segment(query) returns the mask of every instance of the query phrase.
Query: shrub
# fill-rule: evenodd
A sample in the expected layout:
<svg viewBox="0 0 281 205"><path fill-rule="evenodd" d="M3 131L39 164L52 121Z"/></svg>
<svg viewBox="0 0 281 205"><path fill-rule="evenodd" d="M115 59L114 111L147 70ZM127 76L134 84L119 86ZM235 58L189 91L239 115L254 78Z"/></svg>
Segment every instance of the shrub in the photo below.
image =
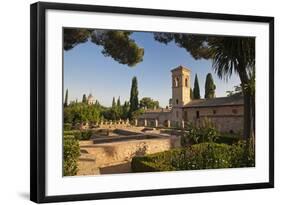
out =
<svg viewBox="0 0 281 205"><path fill-rule="evenodd" d="M241 138L235 135L227 134L221 134L217 129L215 126L209 119L205 118L202 123L197 126L193 125L194 124L189 124L184 134L182 135L181 140L181 145L183 146L187 146L192 144L196 144L206 142L212 142L229 144L229 145L237 143Z"/></svg>
<svg viewBox="0 0 281 205"><path fill-rule="evenodd" d="M232 145L213 143L203 143L197 144L184 148L171 150L154 154L148 155L141 157L134 157L132 160L132 172L145 172L162 171L185 170L213 169L222 168L250 167L255 165L254 155L254 151L247 149L247 144L242 141L237 144Z"/></svg>
<svg viewBox="0 0 281 205"><path fill-rule="evenodd" d="M238 143L241 138L238 136L226 134L225 135L221 135L216 138L215 141L217 143L223 143L231 145L232 144Z"/></svg>
<svg viewBox="0 0 281 205"><path fill-rule="evenodd" d="M77 162L80 155L80 151L79 144L78 140L73 136L67 135L68 136L64 136L63 145L64 143L63 153L64 151L63 175L66 176L72 176L77 174L78 168Z"/></svg>
<svg viewBox="0 0 281 205"><path fill-rule="evenodd" d="M73 130L69 131L64 131L64 135L72 135L76 138L74 139L81 140L87 140L91 139L91 137L93 133L93 131L89 130L81 130L83 131L77 130Z"/></svg>
<svg viewBox="0 0 281 205"><path fill-rule="evenodd" d="M84 130L80 132L82 133L81 134L79 140L89 140L90 139L92 135L92 131L90 130Z"/></svg>
<svg viewBox="0 0 281 205"><path fill-rule="evenodd" d="M209 119L205 118L200 124L196 126L192 124L190 124L188 125L185 133L181 138L181 144L182 146L186 146L191 144L195 144L205 142L215 142L217 137L218 137L219 133L217 129L214 124Z"/></svg>
<svg viewBox="0 0 281 205"><path fill-rule="evenodd" d="M64 123L64 131L68 131L71 130L72 126L72 124L70 123Z"/></svg>

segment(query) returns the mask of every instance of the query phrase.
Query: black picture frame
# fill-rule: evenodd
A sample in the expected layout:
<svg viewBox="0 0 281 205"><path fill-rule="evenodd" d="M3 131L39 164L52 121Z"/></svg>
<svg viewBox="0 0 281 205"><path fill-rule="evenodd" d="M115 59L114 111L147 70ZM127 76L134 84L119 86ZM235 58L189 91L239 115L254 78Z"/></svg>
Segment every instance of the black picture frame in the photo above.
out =
<svg viewBox="0 0 281 205"><path fill-rule="evenodd" d="M252 189L269 188L274 188L274 18L261 16L235 15L212 13L193 12L136 8L115 7L90 5L75 4L55 3L39 2L31 5L30 10L30 62L31 66L30 75L30 199L35 202L39 203L84 200L91 200L115 198L148 196L193 193ZM144 15L171 17L191 18L196 19L206 19L255 22L261 22L269 24L269 106L269 182L243 184L212 186L181 188L176 188L152 190L130 191L100 193L78 194L70 195L46 196L45 184L46 168L45 164L46 150L46 129L45 125L46 109L46 85L45 76L46 70L45 65L46 13L47 9L73 11L112 13Z"/></svg>

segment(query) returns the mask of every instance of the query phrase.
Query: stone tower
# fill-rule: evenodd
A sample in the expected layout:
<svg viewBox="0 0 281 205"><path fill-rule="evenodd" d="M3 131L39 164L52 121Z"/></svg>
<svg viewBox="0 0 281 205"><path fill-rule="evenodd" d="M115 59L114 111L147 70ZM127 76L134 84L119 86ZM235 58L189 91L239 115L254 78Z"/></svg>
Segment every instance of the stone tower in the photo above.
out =
<svg viewBox="0 0 281 205"><path fill-rule="evenodd" d="M87 99L88 106L89 105L95 104L94 103L94 98L92 94L90 93Z"/></svg>
<svg viewBox="0 0 281 205"><path fill-rule="evenodd" d="M191 71L187 68L181 65L176 68L172 70L171 69L172 75L172 103L173 107L180 107L190 102L190 73Z"/></svg>

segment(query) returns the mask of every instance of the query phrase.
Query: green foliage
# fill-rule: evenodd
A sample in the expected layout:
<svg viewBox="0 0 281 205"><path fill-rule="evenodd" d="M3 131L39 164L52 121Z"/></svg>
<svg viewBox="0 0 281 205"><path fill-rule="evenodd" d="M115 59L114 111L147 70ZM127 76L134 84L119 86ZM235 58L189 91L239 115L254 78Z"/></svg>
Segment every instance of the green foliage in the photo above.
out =
<svg viewBox="0 0 281 205"><path fill-rule="evenodd" d="M152 98L148 97L145 97L141 99L140 102L140 106L141 108L145 108L150 109L159 108L159 103L158 101L154 101Z"/></svg>
<svg viewBox="0 0 281 205"><path fill-rule="evenodd" d="M129 66L133 66L142 61L143 60L144 50L143 48L139 48L138 46L133 39L130 39L130 36L133 32L123 31L102 30L98 31L99 30L92 32L91 39L92 42L103 47L102 53L106 56L110 56L116 61L122 64L126 64Z"/></svg>
<svg viewBox="0 0 281 205"><path fill-rule="evenodd" d="M136 111L136 109L137 111L139 107L138 92L138 87L137 78L135 77L133 77L132 82L130 94L130 107L129 114L131 119L132 117L132 113Z"/></svg>
<svg viewBox="0 0 281 205"><path fill-rule="evenodd" d="M129 113L130 107L129 102L125 101L122 107L121 108L121 118L124 119L128 119L129 117Z"/></svg>
<svg viewBox="0 0 281 205"><path fill-rule="evenodd" d="M252 167L255 166L255 155L253 149L247 149L247 143L242 141L237 144L233 145L220 144L214 143L202 143L179 149L175 149L163 152L148 155L140 157L133 157L131 166L133 172L143 172L164 171L187 170L213 169L222 168Z"/></svg>
<svg viewBox="0 0 281 205"><path fill-rule="evenodd" d="M188 124L188 125L185 132L184 133L181 137L181 144L183 147L204 142L211 142L229 144L229 145L237 143L242 138L238 135L234 134L220 133L217 129L214 123L207 118L205 118L202 123L196 126L193 124Z"/></svg>
<svg viewBox="0 0 281 205"><path fill-rule="evenodd" d="M144 113L144 109L139 109L131 113L131 119L136 119L137 118Z"/></svg>
<svg viewBox="0 0 281 205"><path fill-rule="evenodd" d="M72 124L70 123L64 123L64 131L68 131L72 129Z"/></svg>
<svg viewBox="0 0 281 205"><path fill-rule="evenodd" d="M93 136L93 131L89 130L72 130L66 131L65 129L64 133L65 137L67 135L75 136L73 137L77 140L87 140L91 139L92 134Z"/></svg>
<svg viewBox="0 0 281 205"><path fill-rule="evenodd" d="M63 175L66 176L72 176L77 174L78 168L77 162L80 155L80 150L78 140L77 140L72 136L71 136L67 135L69 136L64 136L64 141L63 139L64 146L63 150L64 154L63 171Z"/></svg>
<svg viewBox="0 0 281 205"><path fill-rule="evenodd" d="M64 50L69 50L73 48L77 45L81 43L84 43L88 41L91 31L88 29L77 29L65 28L63 32L64 32Z"/></svg>
<svg viewBox="0 0 281 205"><path fill-rule="evenodd" d="M87 103L87 99L86 94L83 94L82 101L82 103Z"/></svg>
<svg viewBox="0 0 281 205"><path fill-rule="evenodd" d="M214 98L215 96L215 91L216 87L214 83L213 78L211 74L212 73L208 73L206 77L205 86L205 98L207 99Z"/></svg>
<svg viewBox="0 0 281 205"><path fill-rule="evenodd" d="M242 88L239 84L239 86L234 86L234 90L232 91L226 91L228 97L233 96L242 96L243 95L242 92Z"/></svg>
<svg viewBox="0 0 281 205"><path fill-rule="evenodd" d="M101 118L101 112L104 110L98 105L88 105L85 103L73 103L68 106L64 108L64 123L69 123L73 124L85 122L96 122L100 120Z"/></svg>
<svg viewBox="0 0 281 205"><path fill-rule="evenodd" d="M113 110L116 106L115 96L114 98L113 96L112 105Z"/></svg>
<svg viewBox="0 0 281 205"><path fill-rule="evenodd" d="M67 107L68 103L68 90L67 88L65 95L64 107Z"/></svg>
<svg viewBox="0 0 281 205"><path fill-rule="evenodd" d="M220 143L229 144L229 145L237 143L240 139L241 141L241 137L239 136L227 134L220 134L220 135L216 137L215 141L216 143Z"/></svg>
<svg viewBox="0 0 281 205"><path fill-rule="evenodd" d="M189 124L186 129L186 131L182 137L181 135L181 144L182 146L186 146L191 144L195 144L205 142L215 142L217 139L219 135L219 133L214 123L212 123L209 119L205 118L201 123L196 126L192 124Z"/></svg>
<svg viewBox="0 0 281 205"><path fill-rule="evenodd" d="M194 84L193 95L193 99L200 99L201 98L200 93L200 89L197 75L196 73L195 78Z"/></svg>
<svg viewBox="0 0 281 205"><path fill-rule="evenodd" d="M102 30L88 29L82 29L64 28L64 50L69 50L73 48L78 44L87 42L90 39L92 43L103 47L102 53L105 57L110 56L117 62L122 64L126 64L129 66L133 66L142 61L143 60L144 50L143 48L139 48L133 39L129 38L132 32L124 31Z"/></svg>

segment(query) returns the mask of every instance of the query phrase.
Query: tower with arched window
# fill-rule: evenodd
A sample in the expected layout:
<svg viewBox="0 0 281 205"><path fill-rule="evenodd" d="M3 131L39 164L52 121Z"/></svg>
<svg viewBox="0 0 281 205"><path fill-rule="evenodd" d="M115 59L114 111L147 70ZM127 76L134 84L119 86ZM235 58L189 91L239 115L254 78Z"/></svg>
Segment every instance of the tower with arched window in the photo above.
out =
<svg viewBox="0 0 281 205"><path fill-rule="evenodd" d="M172 103L173 107L180 107L190 102L190 70L187 68L181 65L176 68L172 70L171 69L172 75Z"/></svg>

